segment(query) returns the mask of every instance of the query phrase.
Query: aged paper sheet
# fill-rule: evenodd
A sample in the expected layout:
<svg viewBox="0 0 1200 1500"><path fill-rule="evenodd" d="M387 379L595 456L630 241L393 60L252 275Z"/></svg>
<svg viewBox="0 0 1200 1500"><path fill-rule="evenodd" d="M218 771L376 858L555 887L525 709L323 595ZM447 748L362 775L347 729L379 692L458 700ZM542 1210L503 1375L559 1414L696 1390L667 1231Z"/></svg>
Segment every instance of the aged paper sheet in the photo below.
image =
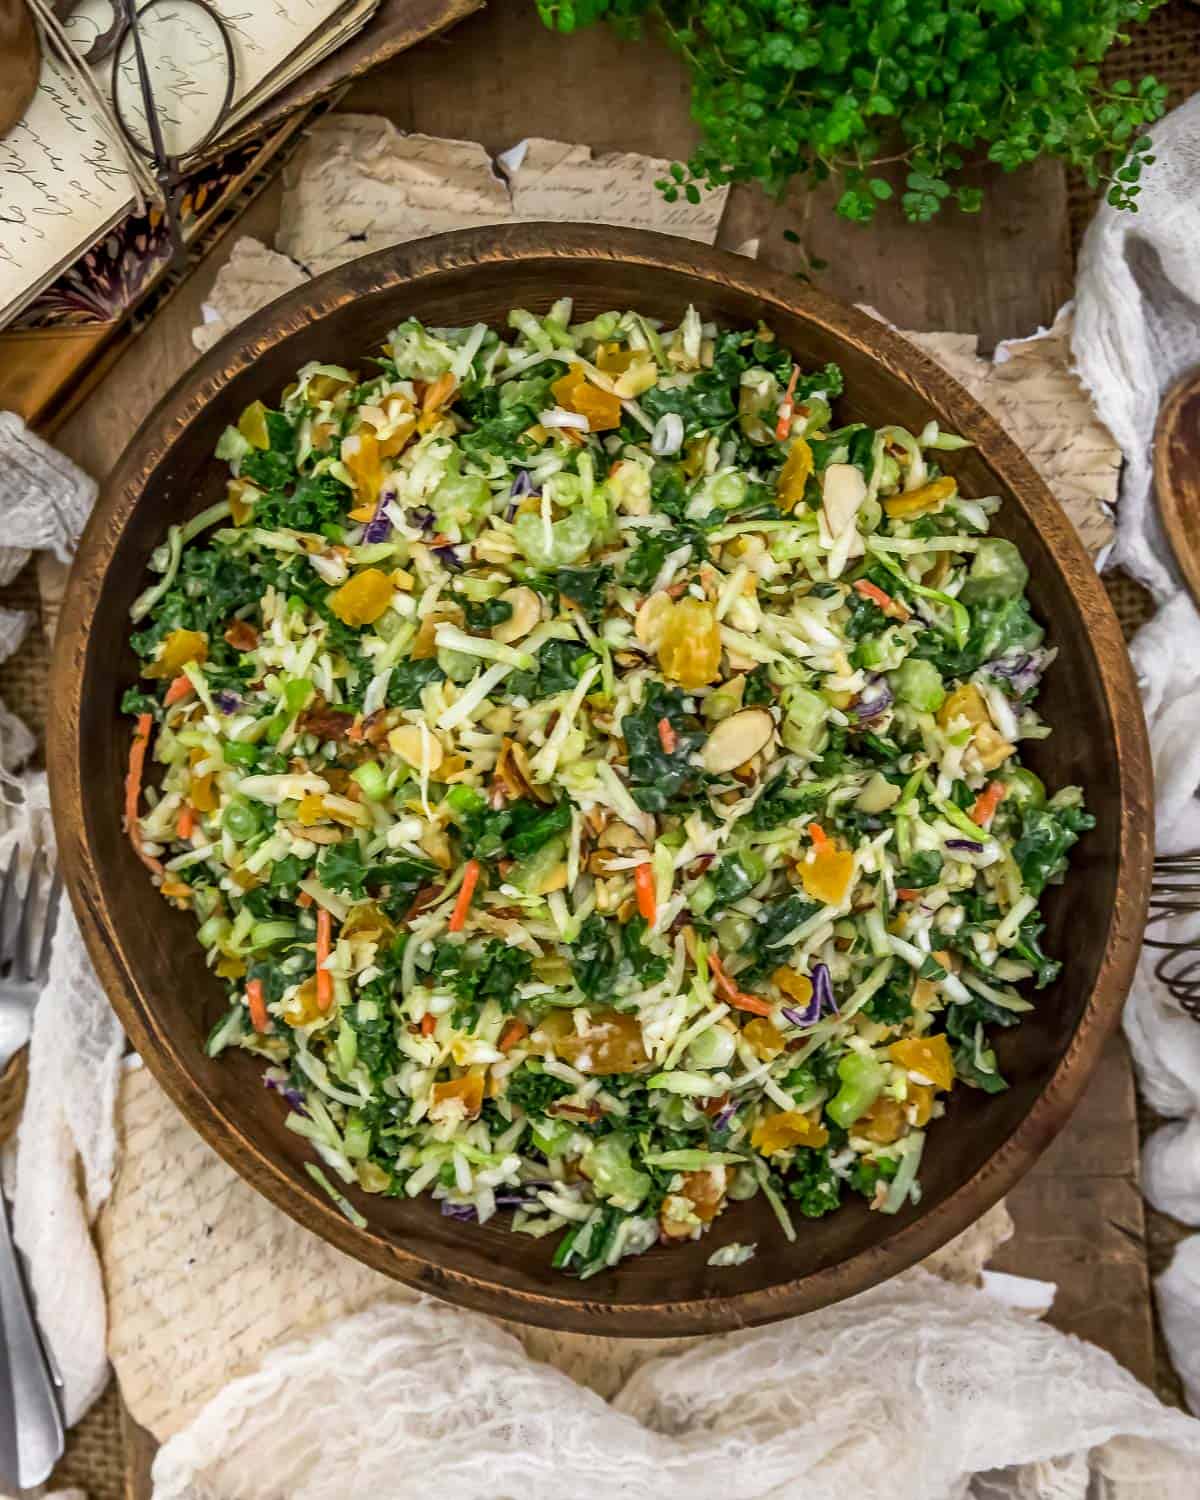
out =
<svg viewBox="0 0 1200 1500"><path fill-rule="evenodd" d="M725 189L705 196L699 204L666 204L653 183L667 172L668 161L629 153L594 155L587 147L531 138L503 154L496 165L479 143L401 133L391 122L376 116L333 114L317 123L308 142L284 172L285 193L276 247L314 275L377 249L446 230L528 220L588 221L654 229L709 243L715 239L725 204Z"/></svg>
<svg viewBox="0 0 1200 1500"><path fill-rule="evenodd" d="M1063 309L1050 329L1033 337L1000 345L994 361L979 357L975 335L908 332L904 335L936 360L983 404L1025 452L1073 523L1089 552L1099 560L1114 536L1112 508L1117 496L1121 459L1120 449L1097 415L1089 397L1070 367L1071 312Z"/></svg>

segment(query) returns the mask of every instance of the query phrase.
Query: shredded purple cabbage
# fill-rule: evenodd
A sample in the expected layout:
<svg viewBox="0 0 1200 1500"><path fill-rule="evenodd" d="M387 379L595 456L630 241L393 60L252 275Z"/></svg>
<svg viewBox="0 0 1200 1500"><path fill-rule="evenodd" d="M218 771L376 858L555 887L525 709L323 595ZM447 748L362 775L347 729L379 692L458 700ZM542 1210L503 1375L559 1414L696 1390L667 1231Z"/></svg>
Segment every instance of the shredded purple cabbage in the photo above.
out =
<svg viewBox="0 0 1200 1500"><path fill-rule="evenodd" d="M540 493L535 489L532 478L528 471L524 469L518 469L510 489L510 502L506 511L506 520L512 521L518 508L518 502L523 498Z"/></svg>
<svg viewBox="0 0 1200 1500"><path fill-rule="evenodd" d="M386 507L393 498L393 492L386 488L381 494L373 516L364 529L362 540L363 544L373 544L386 541L392 530L392 522L387 514Z"/></svg>
<svg viewBox="0 0 1200 1500"><path fill-rule="evenodd" d="M220 712L227 715L235 712L241 705L242 699L236 694L229 690L221 690L214 694L214 701Z"/></svg>
<svg viewBox="0 0 1200 1500"><path fill-rule="evenodd" d="M435 515L431 508L421 506L410 508L407 512L407 518L410 524L417 526L424 532L429 533L434 529L435 521Z"/></svg>
<svg viewBox="0 0 1200 1500"><path fill-rule="evenodd" d="M736 1114L738 1105L731 1101L724 1106L713 1119L713 1130L718 1131L725 1131L729 1129L732 1120Z"/></svg>
<svg viewBox="0 0 1200 1500"><path fill-rule="evenodd" d="M263 1076L264 1085L269 1089L280 1094L283 1098L295 1112L307 1118L308 1114L302 1094L286 1082L286 1077L282 1078L272 1075L272 1071L268 1070Z"/></svg>
<svg viewBox="0 0 1200 1500"><path fill-rule="evenodd" d="M477 1217L476 1209L470 1205L452 1203L444 1199L441 1204L441 1215L462 1222L474 1222Z"/></svg>
<svg viewBox="0 0 1200 1500"><path fill-rule="evenodd" d="M976 853L983 852L984 844L964 839L947 839L944 848L953 849Z"/></svg>
<svg viewBox="0 0 1200 1500"><path fill-rule="evenodd" d="M823 963L816 963L810 976L813 989L812 997L808 1005L802 1009L798 1007L784 1007L781 1013L788 1022L797 1027L814 1025L825 1012L836 1014L838 1010L828 967Z"/></svg>
<svg viewBox="0 0 1200 1500"><path fill-rule="evenodd" d="M854 712L859 722L865 722L880 716L894 704L894 696L885 679L880 676L874 676L870 681L863 694L854 705Z"/></svg>
<svg viewBox="0 0 1200 1500"><path fill-rule="evenodd" d="M434 554L448 571L455 572L462 571L465 565L460 559L455 545L450 544L432 548Z"/></svg>
<svg viewBox="0 0 1200 1500"><path fill-rule="evenodd" d="M1030 652L1010 652L985 664L982 670L992 677L1001 680L1015 697L1024 697L1037 687L1048 663L1050 653L1043 650L1037 650Z"/></svg>

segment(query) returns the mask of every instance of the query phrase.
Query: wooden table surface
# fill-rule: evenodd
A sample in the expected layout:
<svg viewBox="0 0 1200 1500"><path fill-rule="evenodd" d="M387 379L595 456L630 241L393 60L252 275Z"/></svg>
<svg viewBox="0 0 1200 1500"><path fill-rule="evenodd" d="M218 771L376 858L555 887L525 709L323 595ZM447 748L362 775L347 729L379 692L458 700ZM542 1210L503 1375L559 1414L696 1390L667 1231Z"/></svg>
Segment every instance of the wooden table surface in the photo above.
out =
<svg viewBox="0 0 1200 1500"><path fill-rule="evenodd" d="M827 192L774 205L755 189L735 188L721 239L732 245L757 234L763 263L804 274L809 256L828 265L810 274L820 287L851 301L866 302L902 327L976 331L985 350L1003 338L1026 335L1047 324L1070 294L1073 277L1064 175L1055 165L1041 164L1008 177L988 170L977 177L986 187L985 209L975 217L948 213L937 227L908 227L891 211L867 229L837 219ZM424 44L356 83L340 107L387 115L403 129L479 140L496 152L529 134L665 155L686 153L692 137L684 72L669 54L649 46L621 43L601 28L566 40L543 31L531 0L498 0L441 39ZM1051 1322L1104 1346L1140 1379L1152 1381L1154 1351L1142 1205L1137 1182L1137 1133L1132 1075L1124 1044L1114 1038L1079 1110L1062 1134L1009 1200L1017 1235L996 1260L998 1268L1057 1282L1059 1290ZM194 357L188 333L235 236L230 234L55 437L59 445L98 478L104 475L143 415ZM279 191L271 189L252 208L236 230L270 240L278 219ZM800 247L782 237L785 227L800 233Z"/></svg>

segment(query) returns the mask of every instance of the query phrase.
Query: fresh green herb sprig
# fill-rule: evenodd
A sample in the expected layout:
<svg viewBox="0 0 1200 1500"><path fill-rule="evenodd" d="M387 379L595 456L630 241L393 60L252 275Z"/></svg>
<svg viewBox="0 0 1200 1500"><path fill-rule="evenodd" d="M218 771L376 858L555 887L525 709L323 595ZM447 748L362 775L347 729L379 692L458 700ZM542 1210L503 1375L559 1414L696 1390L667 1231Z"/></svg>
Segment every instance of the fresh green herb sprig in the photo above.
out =
<svg viewBox="0 0 1200 1500"><path fill-rule="evenodd" d="M840 4L763 0L535 0L545 25L564 33L604 19L626 34L640 34L647 19L684 58L692 76L692 111L702 138L686 164L676 163L659 186L669 200L699 201L700 188L756 180L777 196L795 179L813 186L832 178L841 188L837 212L855 222L869 222L895 191L880 167L901 162L906 170L900 208L911 222L929 222L951 201L966 213L981 208L982 190L954 180L968 160L984 156L1007 172L1047 155L1076 168L1118 208L1136 209L1141 169L1152 162L1143 128L1164 113L1166 91L1153 77L1105 83L1097 66L1114 44L1126 42L1125 25L1146 20L1161 0L842 0Z"/></svg>

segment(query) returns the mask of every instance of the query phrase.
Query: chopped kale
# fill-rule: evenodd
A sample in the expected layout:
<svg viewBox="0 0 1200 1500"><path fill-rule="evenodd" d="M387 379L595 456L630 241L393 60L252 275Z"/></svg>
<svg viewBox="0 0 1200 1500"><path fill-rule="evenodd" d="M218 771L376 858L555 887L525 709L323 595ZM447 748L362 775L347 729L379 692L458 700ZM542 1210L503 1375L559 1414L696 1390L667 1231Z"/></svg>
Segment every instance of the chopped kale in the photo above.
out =
<svg viewBox="0 0 1200 1500"><path fill-rule="evenodd" d="M627 745L629 776L633 800L647 812L662 812L674 803L697 795L703 786L703 772L691 764L692 756L707 736L685 706L683 694L652 680L647 685L641 706L621 719L621 732ZM659 726L662 719L667 720L675 736L673 749L664 750Z"/></svg>
<svg viewBox="0 0 1200 1500"><path fill-rule="evenodd" d="M1013 846L1013 858L1020 870L1025 888L1035 896L1040 896L1047 884L1057 882L1066 871L1068 854L1082 833L1095 827L1095 819L1080 806L1074 805L1056 808L1052 805L1042 808L1027 805L1022 808L1020 832Z"/></svg>
<svg viewBox="0 0 1200 1500"><path fill-rule="evenodd" d="M506 1098L532 1116L544 1116L553 1102L573 1092L572 1085L527 1064L514 1071L509 1077Z"/></svg>
<svg viewBox="0 0 1200 1500"><path fill-rule="evenodd" d="M386 699L386 706L400 708L419 708L421 704L421 695L427 685L444 681L445 674L434 658L405 660L394 667L388 680Z"/></svg>
<svg viewBox="0 0 1200 1500"><path fill-rule="evenodd" d="M787 1194L795 1201L802 1215L809 1218L819 1218L835 1210L841 1202L841 1180L830 1166L828 1149L808 1149L797 1150L795 1161L786 1178Z"/></svg>

